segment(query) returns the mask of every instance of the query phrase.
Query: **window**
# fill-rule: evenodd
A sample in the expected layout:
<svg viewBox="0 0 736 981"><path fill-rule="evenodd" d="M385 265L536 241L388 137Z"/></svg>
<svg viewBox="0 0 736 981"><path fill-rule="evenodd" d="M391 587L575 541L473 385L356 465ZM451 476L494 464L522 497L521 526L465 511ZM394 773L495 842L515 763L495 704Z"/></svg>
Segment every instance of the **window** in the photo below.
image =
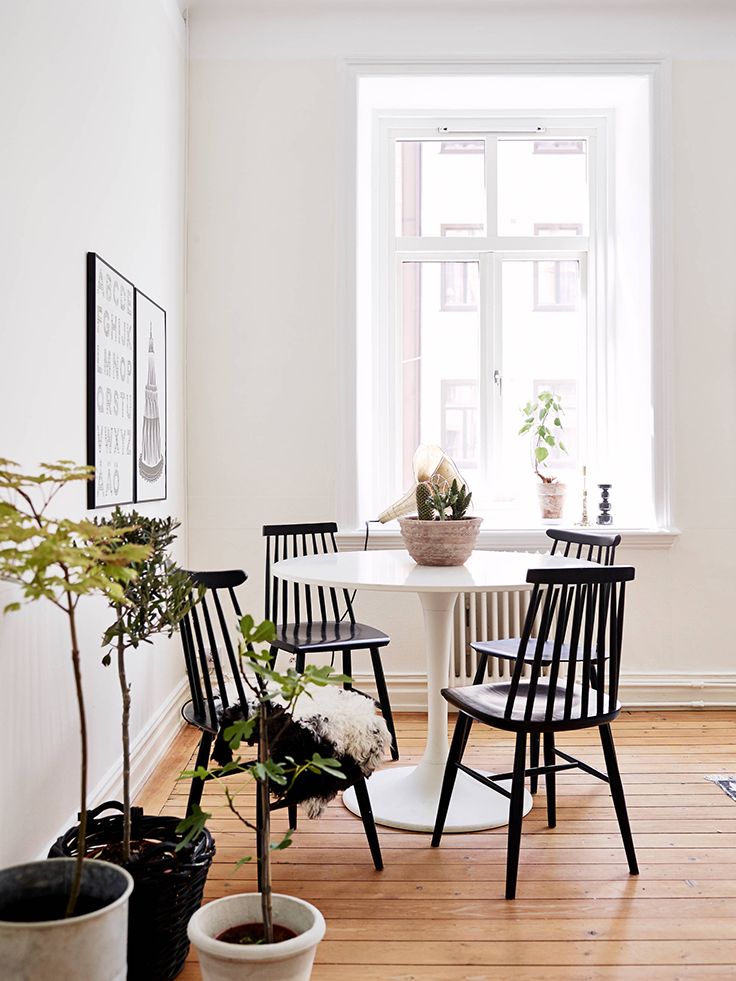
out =
<svg viewBox="0 0 736 981"><path fill-rule="evenodd" d="M655 502L652 412L651 157L649 82L633 75L600 78L508 75L416 78L388 76L360 81L359 110L356 427L359 436L355 517L359 520L380 511L411 485L411 459L419 442L441 444L469 477L476 503L490 527L527 527L538 524L528 442L519 437L520 407L543 387L552 387L564 401L567 454L550 461L571 486L569 497L573 511L584 465L590 481L614 483L619 521L651 528ZM560 108L543 115L517 108L552 104L558 98ZM447 109L452 103L475 110L473 115ZM500 106L497 116L479 109L482 104Z"/></svg>
<svg viewBox="0 0 736 981"><path fill-rule="evenodd" d="M586 271L600 219L595 211L588 179L588 156L595 143L595 131L588 131L576 142L581 152L538 157L535 140L492 135L473 140L473 153L447 154L442 141L428 137L408 139L400 132L390 136L385 150L394 157L396 236L391 239L389 257L397 272L395 307L401 321L401 381L397 414L402 418L400 456L405 483L410 477L409 463L418 443L439 443L465 472L472 472L475 497L487 505L516 498L526 470L528 451L518 436L520 407L536 393L539 378L560 379L560 396L571 398L570 419L588 421L578 394L586 391L585 377L589 327ZM561 465L572 470L579 464L577 432ZM496 173L496 186L487 186L488 175Z"/></svg>
<svg viewBox="0 0 736 981"><path fill-rule="evenodd" d="M443 379L441 392L442 404L442 446L461 469L470 470L477 467L478 455L478 383L476 379L454 380Z"/></svg>
<svg viewBox="0 0 736 981"><path fill-rule="evenodd" d="M533 152L536 154L581 154L585 152L585 145L583 140L543 140L534 142L534 148Z"/></svg>
<svg viewBox="0 0 736 981"><path fill-rule="evenodd" d="M568 312L577 309L579 283L579 263L575 260L541 260L533 262L534 276L534 310L542 312Z"/></svg>
<svg viewBox="0 0 736 981"><path fill-rule="evenodd" d="M484 153L484 146L483 141L442 141L440 144L440 153L447 154L471 154Z"/></svg>

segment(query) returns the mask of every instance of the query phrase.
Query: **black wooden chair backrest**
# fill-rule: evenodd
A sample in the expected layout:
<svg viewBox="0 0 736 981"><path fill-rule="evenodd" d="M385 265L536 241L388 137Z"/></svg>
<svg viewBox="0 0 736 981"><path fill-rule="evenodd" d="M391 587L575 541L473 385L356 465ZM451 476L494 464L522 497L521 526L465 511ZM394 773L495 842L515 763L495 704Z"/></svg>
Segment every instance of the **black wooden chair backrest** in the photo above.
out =
<svg viewBox="0 0 736 981"><path fill-rule="evenodd" d="M520 646L509 688L504 718L518 718L522 706L524 721L550 722L590 716L590 723L615 711L618 694L625 593L625 583L634 579L635 569L624 566L603 566L596 568L529 570L526 580L534 586L520 641ZM544 681L549 687L542 717L535 701L540 680L543 676L543 655L547 640L553 641L551 662L547 662ZM565 666L567 676L560 681L561 653L566 643L569 651ZM563 713L560 718L558 680L564 691ZM528 647L534 651L533 661L524 663ZM536 636L531 636L538 618L539 627ZM580 686L579 705L576 701L576 685ZM525 666L529 669L519 692Z"/></svg>
<svg viewBox="0 0 736 981"><path fill-rule="evenodd" d="M339 590L329 587L292 583L279 579L273 568L275 563L284 559L305 556L338 553L336 538L337 526L334 522L300 524L268 525L263 527L263 535L266 539L265 600L265 616L279 627L289 623L310 625L316 622L336 622L347 618L354 624L355 618L350 594L347 589Z"/></svg>
<svg viewBox="0 0 736 981"><path fill-rule="evenodd" d="M563 529L549 528L546 533L553 542L550 553L578 559L583 559L609 566L615 564L615 551L621 540L621 536L617 534L613 535L581 532Z"/></svg>
<svg viewBox="0 0 736 981"><path fill-rule="evenodd" d="M235 589L246 581L247 575L242 569L216 572L190 572L193 584L204 589L201 597L181 622L180 629L192 701L196 717L209 729L217 732L219 712L231 703L226 684L228 667L241 705L247 705L246 693L240 672L238 646L235 631L236 622L242 615Z"/></svg>

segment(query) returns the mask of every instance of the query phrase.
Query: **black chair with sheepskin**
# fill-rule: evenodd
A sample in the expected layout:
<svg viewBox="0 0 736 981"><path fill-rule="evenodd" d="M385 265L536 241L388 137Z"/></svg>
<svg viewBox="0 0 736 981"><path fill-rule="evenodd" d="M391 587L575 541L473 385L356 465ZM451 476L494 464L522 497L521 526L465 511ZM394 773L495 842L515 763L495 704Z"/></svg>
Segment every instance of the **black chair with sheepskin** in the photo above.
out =
<svg viewBox="0 0 736 981"><path fill-rule="evenodd" d="M391 736L391 756L394 761L400 759L393 717L381 659L381 652L390 642L388 635L376 628L356 621L349 590L285 582L274 573L273 564L288 558L334 553L338 551L336 540L337 524L333 522L313 523L269 525L263 527L263 535L266 539L265 597L265 616L277 626L277 637L272 646L273 652L284 651L294 656L297 671L302 670L308 656L327 653L340 655L342 673L352 677L352 654L359 651L369 651L377 693L377 701Z"/></svg>
<svg viewBox="0 0 736 981"><path fill-rule="evenodd" d="M272 786L272 810L288 807L290 827L296 828L296 808L300 803L309 818L317 818L339 791L354 786L375 869L383 869L381 852L365 779L377 768L391 743L391 736L372 699L354 691L331 686L316 689L309 698L300 699L285 727L276 705L272 718L280 726L279 754L307 760L316 752L339 760L343 779L324 774L304 774L285 796L277 785ZM202 732L195 767L208 767L212 758L223 767L233 756L221 734L235 719L246 717L252 709L239 667L237 621L243 616L235 590L247 580L246 574L240 570L190 573L194 584L203 590L200 600L181 621L180 629L191 697L182 710L183 718ZM187 814L201 801L205 781L195 777L190 787Z"/></svg>

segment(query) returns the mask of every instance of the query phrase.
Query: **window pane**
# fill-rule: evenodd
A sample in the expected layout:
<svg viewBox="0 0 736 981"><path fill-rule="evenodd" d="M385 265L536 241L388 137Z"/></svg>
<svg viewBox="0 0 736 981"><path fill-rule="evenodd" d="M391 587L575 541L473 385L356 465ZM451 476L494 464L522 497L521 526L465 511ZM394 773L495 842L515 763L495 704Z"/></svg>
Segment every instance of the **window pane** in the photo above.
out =
<svg viewBox="0 0 736 981"><path fill-rule="evenodd" d="M568 148L568 142L500 139L498 143L498 234L515 236L587 234L588 210L587 140L573 141L576 147L582 147L582 151L573 152L569 149L534 149L546 144Z"/></svg>
<svg viewBox="0 0 736 981"><path fill-rule="evenodd" d="M402 267L402 408L403 412L402 451L404 484L411 482L411 459L420 442L441 445L463 470L477 470L480 458L479 433L479 367L480 323L478 309L478 291L479 271L477 262L403 262ZM452 307L445 304L450 283L454 289L453 298L473 301Z"/></svg>
<svg viewBox="0 0 736 981"><path fill-rule="evenodd" d="M410 141L396 143L396 235L401 236L434 236L451 235L470 236L484 233L486 208L485 185L485 142Z"/></svg>
<svg viewBox="0 0 736 981"><path fill-rule="evenodd" d="M554 450L547 461L546 471L564 481L577 466L580 403L585 360L585 327L584 306L580 285L580 263L576 260L535 261L510 259L503 261L501 271L501 301L503 368L502 401L502 448L506 481L505 492L520 496L528 486L531 463L530 439L518 435L521 419L520 407L543 391L552 391L561 397L563 409L563 441L569 453Z"/></svg>

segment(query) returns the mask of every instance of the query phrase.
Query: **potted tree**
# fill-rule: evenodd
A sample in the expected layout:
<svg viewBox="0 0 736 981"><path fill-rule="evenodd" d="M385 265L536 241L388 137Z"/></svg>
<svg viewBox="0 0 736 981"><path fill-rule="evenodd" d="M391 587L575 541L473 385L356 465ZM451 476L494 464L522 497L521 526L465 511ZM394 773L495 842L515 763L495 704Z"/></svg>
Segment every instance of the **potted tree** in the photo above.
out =
<svg viewBox="0 0 736 981"><path fill-rule="evenodd" d="M65 486L91 479L93 470L67 461L41 465L37 473L26 474L12 461L0 458L0 579L17 587L19 599L4 606L4 613L20 609L23 603L45 599L66 616L79 722L81 752L79 825L77 829L77 857L32 863L0 871L0 962L7 977L84 977L90 981L122 981L126 976L125 940L128 900L134 883L125 870L109 863L84 860L86 849L88 736L78 637L78 605L83 596L104 595L110 602L125 604L125 586L137 577L133 564L146 559L150 546L124 540L124 529L98 525L88 520L74 521L49 517L49 505Z"/></svg>
<svg viewBox="0 0 736 981"><path fill-rule="evenodd" d="M220 780L228 808L243 826L256 836L260 892L227 896L204 905L189 921L189 936L198 953L203 980L279 978L283 981L306 981L310 976L317 946L326 931L323 916L314 906L298 898L272 893L270 852L291 846L293 830L289 830L277 841L271 841L270 800L274 786L285 795L304 774L324 774L341 779L340 761L313 753L309 759L299 760L285 753L281 742L298 699L308 693L311 686L319 687L348 680L330 667L306 666L303 672L275 672L268 646L258 650L256 644L270 644L275 637L275 626L267 620L257 625L250 615L240 619L241 674L253 697L252 711L224 729L224 738L235 753L243 743L257 743L256 759L245 759L239 755L214 770L201 767L185 773L181 777ZM245 816L227 779L236 774L245 774L256 782L259 818L255 823ZM182 846L201 831L210 815L197 806L179 826L184 835ZM238 864L252 860L246 856Z"/></svg>
<svg viewBox="0 0 736 981"><path fill-rule="evenodd" d="M103 635L103 646L110 648L102 661L109 666L115 656L122 706L122 742L123 802L108 801L91 812L86 841L87 854L117 863L131 873L136 887L129 903L128 966L130 977L140 981L169 981L179 973L188 954L187 919L200 905L206 878L215 853L213 838L205 828L181 849L177 817L145 816L139 808L131 808L130 779L130 725L131 692L126 667L126 655L162 634L172 636L197 597L189 576L170 559L169 554L179 523L172 518L150 517L116 508L109 517L97 523L119 534L115 548L133 544L146 546L148 554L132 565L136 575L125 584L123 601L114 598L109 602L114 619ZM77 830L73 828L59 838L50 851L52 856L76 856Z"/></svg>
<svg viewBox="0 0 736 981"><path fill-rule="evenodd" d="M542 520L558 520L562 518L566 488L556 477L546 472L547 462L551 451L557 449L567 454L567 450L562 441L563 426L561 417L564 413L559 396L549 391L543 391L534 399L526 403L521 409L524 419L519 435L531 434L531 449L534 471L541 483L537 487Z"/></svg>
<svg viewBox="0 0 736 981"><path fill-rule="evenodd" d="M400 517L399 522L402 536L410 555L418 565L437 566L454 566L461 565L471 556L483 519L479 517L468 517L466 513L472 497L465 484L460 485L456 478L450 483L439 476L433 476L429 480L418 483L416 490L416 517Z"/></svg>

